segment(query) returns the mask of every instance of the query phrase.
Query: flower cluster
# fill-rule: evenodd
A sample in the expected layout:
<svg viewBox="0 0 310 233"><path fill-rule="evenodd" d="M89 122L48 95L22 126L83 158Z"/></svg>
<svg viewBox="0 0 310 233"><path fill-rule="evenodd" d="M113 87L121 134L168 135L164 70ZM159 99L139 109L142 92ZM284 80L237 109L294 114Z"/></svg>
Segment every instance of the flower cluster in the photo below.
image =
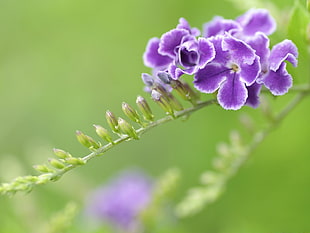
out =
<svg viewBox="0 0 310 233"><path fill-rule="evenodd" d="M286 69L286 60L296 67L297 63L298 51L293 42L289 40L285 40L275 45L270 50L268 36L274 32L276 28L275 20L271 17L268 11L264 9L252 9L233 20L225 19L218 16L214 17L210 22L204 24L202 33L196 28L191 28L187 21L183 18L179 19L179 24L173 29L165 33L159 38L153 38L149 40L143 57L145 65L153 69L153 75L149 76L143 74L144 81L147 85L151 81L161 85L161 81L156 77L165 71L171 80L178 80L181 76L185 74L194 76L194 87L199 91L205 93L217 93L217 98L218 102L224 109L233 110L239 109L245 105L256 107L259 105L259 96L262 85L264 86L274 95L282 95L286 93L292 85L292 78ZM149 82L144 79L148 76Z"/></svg>

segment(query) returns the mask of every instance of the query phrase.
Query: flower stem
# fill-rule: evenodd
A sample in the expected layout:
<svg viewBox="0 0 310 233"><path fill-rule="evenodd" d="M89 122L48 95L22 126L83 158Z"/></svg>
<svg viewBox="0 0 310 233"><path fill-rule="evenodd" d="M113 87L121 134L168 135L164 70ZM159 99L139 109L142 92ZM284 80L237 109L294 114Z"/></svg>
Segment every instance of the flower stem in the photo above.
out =
<svg viewBox="0 0 310 233"><path fill-rule="evenodd" d="M94 158L102 155L109 150L115 146L123 142L133 140L133 138L128 135L120 135L117 139L105 145L100 147L89 154L81 158L79 163L71 164L67 164L61 169L57 170L53 172L49 172L36 176L28 176L18 177L10 183L4 183L0 185L0 194L7 194L11 195L19 191L24 191L28 192L32 190L35 186L60 179L64 174L74 169L75 168L87 163L90 160ZM171 121L175 120L184 116L190 115L200 109L213 104L217 104L217 102L214 98L210 100L198 102L196 105L180 111L175 112L173 116L169 115L152 122L151 122L135 131L139 137L151 129L158 126Z"/></svg>

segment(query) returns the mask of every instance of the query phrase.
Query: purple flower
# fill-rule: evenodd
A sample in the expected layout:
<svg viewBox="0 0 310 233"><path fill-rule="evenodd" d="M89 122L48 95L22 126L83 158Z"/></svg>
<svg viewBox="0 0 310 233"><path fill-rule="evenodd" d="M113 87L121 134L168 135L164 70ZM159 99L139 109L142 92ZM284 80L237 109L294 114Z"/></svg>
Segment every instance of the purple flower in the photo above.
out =
<svg viewBox="0 0 310 233"><path fill-rule="evenodd" d="M293 66L297 66L297 61L298 53L297 48L293 42L289 40L285 40L273 46L272 50L270 52L269 45L269 40L267 36L262 33L259 33L248 42L256 52L260 59L262 70L258 78L257 79L257 83L262 84L274 95L282 95L288 92L289 89L292 85L292 79L291 75L287 72L285 60L286 61L290 62ZM257 96L260 94L257 92Z"/></svg>
<svg viewBox="0 0 310 233"><path fill-rule="evenodd" d="M195 36L199 36L200 34L200 33L199 29L195 28L191 28L189 24L186 19L182 18L180 18L179 21L179 23L176 28L179 29L184 29L188 31L191 35Z"/></svg>
<svg viewBox="0 0 310 233"><path fill-rule="evenodd" d="M197 40L195 39L189 40L181 44L177 49L177 54L174 62L169 66L168 70L172 77L172 78L177 79L183 74L187 74L191 75L195 73L200 69L201 69L209 62L215 57L215 50L213 44L206 38L201 37Z"/></svg>
<svg viewBox="0 0 310 233"><path fill-rule="evenodd" d="M214 59L202 69L197 72L194 78L194 85L199 91L207 93L212 93L218 90L217 98L220 105L225 109L229 109L236 110L241 108L246 102L248 95L247 87L254 83L260 72L260 66L259 59L255 52L248 44L229 35L224 36L218 36L211 39L215 47L216 55Z"/></svg>
<svg viewBox="0 0 310 233"><path fill-rule="evenodd" d="M156 70L166 70L170 64L174 61L177 54L177 47L182 43L187 40L193 39L201 33L197 28L191 28L187 21L183 18L179 18L179 23L176 28L162 35L160 39L156 37L150 39L147 45L146 50L143 55L144 64L148 67L152 68Z"/></svg>
<svg viewBox="0 0 310 233"><path fill-rule="evenodd" d="M159 54L158 50L160 41L160 39L155 37L151 39L150 39L147 45L145 53L143 54L143 58L145 66L156 69L161 70L163 70L167 68L168 66L173 60L171 57Z"/></svg>
<svg viewBox="0 0 310 233"><path fill-rule="evenodd" d="M276 28L276 24L275 20L274 20L266 9L251 9L245 13L237 18L236 21L241 25L242 29L242 34L245 36L254 36L256 32L261 32L267 35L268 35L272 34L275 30Z"/></svg>
<svg viewBox="0 0 310 233"><path fill-rule="evenodd" d="M142 210L147 206L151 199L152 193L152 183L148 177L139 172L127 172L120 175L105 186L92 193L89 197L87 210L89 214L99 220L110 223L115 227L125 232L131 232L140 227L140 223L137 217Z"/></svg>
<svg viewBox="0 0 310 233"><path fill-rule="evenodd" d="M203 26L203 37L197 37L201 34L198 29L192 28L184 18L180 18L179 23L175 28L163 34L160 39L154 38L150 40L144 55L145 64L152 68L155 75L154 83L164 87L168 85L156 80L156 76L158 72L164 72L169 74L171 79L177 79L184 74L190 75L194 75L194 84L195 88L204 93L212 93L217 91L217 98L220 105L225 109L238 110L245 104L256 108L259 104L259 95L262 86L265 86L274 95L282 95L286 93L292 85L292 78L286 69L287 61L296 66L298 53L296 47L292 41L286 40L275 45L270 52L268 35L272 34L276 28L276 22L266 9L252 9L233 20L227 19L217 16Z"/></svg>
<svg viewBox="0 0 310 233"><path fill-rule="evenodd" d="M204 25L203 36L207 37L219 35L223 35L227 32L237 38L242 39L247 37L254 36L258 32L265 33L263 34L269 35L273 33L276 29L276 25L275 21L271 16L267 10L263 9L251 9L244 14L240 16L235 20L229 20L219 16L214 17L212 21Z"/></svg>
<svg viewBox="0 0 310 233"><path fill-rule="evenodd" d="M236 30L239 31L241 31L241 25L237 22L233 20L224 19L223 17L219 16L215 16L212 21L209 22L204 24L204 28L203 33L204 37L207 37L219 35L223 35L228 32Z"/></svg>

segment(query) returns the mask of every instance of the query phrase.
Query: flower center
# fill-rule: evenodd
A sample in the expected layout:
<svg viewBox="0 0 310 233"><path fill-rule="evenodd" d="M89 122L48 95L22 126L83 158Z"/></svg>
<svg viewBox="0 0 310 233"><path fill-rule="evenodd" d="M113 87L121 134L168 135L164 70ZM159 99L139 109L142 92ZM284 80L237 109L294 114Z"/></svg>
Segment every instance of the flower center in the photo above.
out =
<svg viewBox="0 0 310 233"><path fill-rule="evenodd" d="M238 72L239 70L239 66L235 64L233 64L232 63L231 68L234 72Z"/></svg>
<svg viewBox="0 0 310 233"><path fill-rule="evenodd" d="M199 56L197 52L195 51L188 51L188 50L184 48L185 49L181 49L180 54L180 61L182 65L188 67L195 66L198 62Z"/></svg>

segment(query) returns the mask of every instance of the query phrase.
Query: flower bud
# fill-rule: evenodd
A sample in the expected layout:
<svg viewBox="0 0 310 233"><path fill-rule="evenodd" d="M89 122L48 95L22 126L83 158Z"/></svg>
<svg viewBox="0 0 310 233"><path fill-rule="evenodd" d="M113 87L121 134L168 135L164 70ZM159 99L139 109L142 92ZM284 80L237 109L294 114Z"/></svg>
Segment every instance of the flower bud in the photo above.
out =
<svg viewBox="0 0 310 233"><path fill-rule="evenodd" d="M170 84L172 80L171 76L166 72L164 71L159 71L157 74L158 78L165 84Z"/></svg>
<svg viewBox="0 0 310 233"><path fill-rule="evenodd" d="M125 115L130 119L135 122L140 123L141 123L140 117L139 116L136 110L134 109L128 104L124 102L122 104L122 109Z"/></svg>
<svg viewBox="0 0 310 233"><path fill-rule="evenodd" d="M79 142L83 145L88 148L93 148L98 149L100 146L94 141L95 140L91 138L91 137L84 134L80 131L76 131L76 135Z"/></svg>
<svg viewBox="0 0 310 233"><path fill-rule="evenodd" d="M99 125L94 125L97 135L106 141L113 144L114 143L111 136L108 131L109 130L107 130L101 126Z"/></svg>
<svg viewBox="0 0 310 233"><path fill-rule="evenodd" d="M150 108L148 104L144 98L142 96L138 96L136 100L136 103L139 109L142 113L145 119L151 121L153 121L154 117Z"/></svg>
<svg viewBox="0 0 310 233"><path fill-rule="evenodd" d="M180 111L184 109L180 102L175 98L172 94L168 93L168 100L172 108L177 111Z"/></svg>
<svg viewBox="0 0 310 233"><path fill-rule="evenodd" d="M172 80L171 83L172 88L177 92L182 99L187 100L189 99L189 95L188 91L184 86L179 80Z"/></svg>
<svg viewBox="0 0 310 233"><path fill-rule="evenodd" d="M66 152L63 150L54 148L53 151L56 156L61 159L66 159L64 158L72 157L72 155L70 153Z"/></svg>
<svg viewBox="0 0 310 233"><path fill-rule="evenodd" d="M84 165L86 163L82 158L70 157L71 158L67 158L66 157L65 162L72 165Z"/></svg>
<svg viewBox="0 0 310 233"><path fill-rule="evenodd" d="M119 132L118 126L118 122L115 116L111 111L107 110L106 113L106 118L107 122L112 130L112 131L117 132Z"/></svg>
<svg viewBox="0 0 310 233"><path fill-rule="evenodd" d="M142 80L146 86L152 87L154 84L154 80L152 76L146 73L142 73L142 77L141 75Z"/></svg>
<svg viewBox="0 0 310 233"><path fill-rule="evenodd" d="M128 122L121 118L119 118L118 121L119 127L121 131L125 134L126 134L130 137L134 139L139 139L138 135L137 135L136 131L133 127L133 126L128 123Z"/></svg>
<svg viewBox="0 0 310 233"><path fill-rule="evenodd" d="M45 165L34 165L33 168L38 171L42 173L51 173L55 171L49 168Z"/></svg>
<svg viewBox="0 0 310 233"><path fill-rule="evenodd" d="M151 95L152 99L164 110L167 114L174 115L174 112L172 107L169 102L161 93L156 90L152 90Z"/></svg>
<svg viewBox="0 0 310 233"><path fill-rule="evenodd" d="M54 159L52 158L47 161L54 167L58 169L62 169L66 166L58 160L56 159Z"/></svg>

